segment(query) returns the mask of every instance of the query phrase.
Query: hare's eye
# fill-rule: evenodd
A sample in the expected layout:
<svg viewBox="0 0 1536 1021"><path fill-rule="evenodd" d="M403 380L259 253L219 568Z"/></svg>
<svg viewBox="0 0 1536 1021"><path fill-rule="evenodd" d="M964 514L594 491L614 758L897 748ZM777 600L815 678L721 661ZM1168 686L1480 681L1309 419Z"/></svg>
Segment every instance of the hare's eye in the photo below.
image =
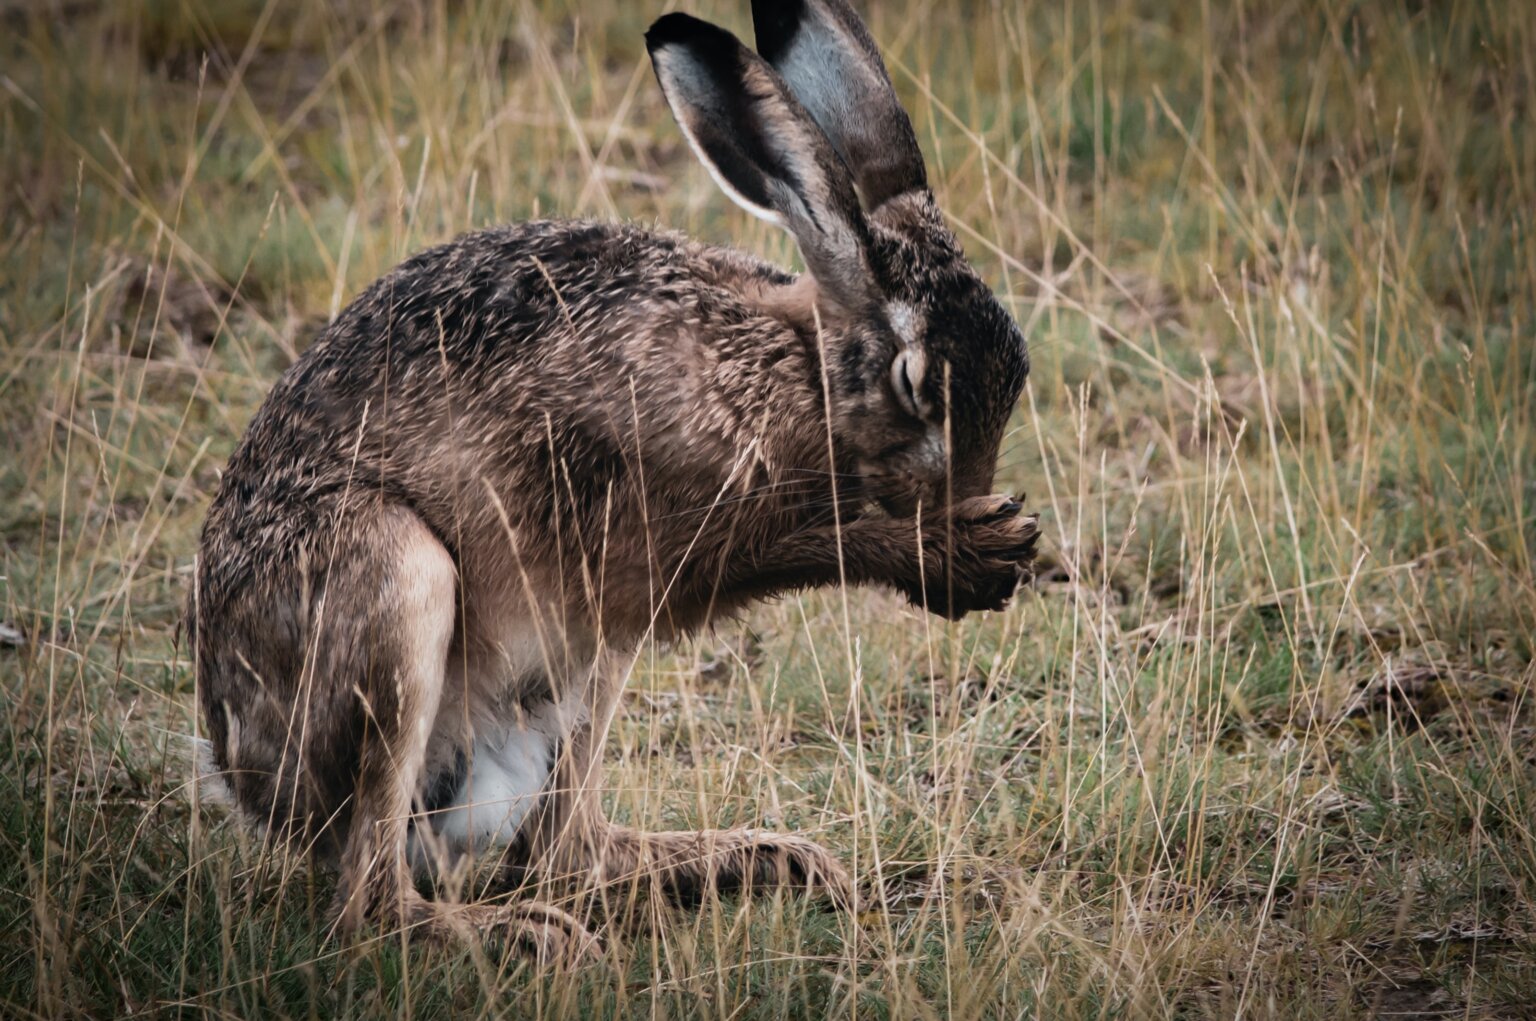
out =
<svg viewBox="0 0 1536 1021"><path fill-rule="evenodd" d="M931 409L928 402L920 395L926 359L920 350L910 347L901 347L891 364L891 382L897 402L908 415L920 420L926 419Z"/></svg>
<svg viewBox="0 0 1536 1021"><path fill-rule="evenodd" d="M902 405L902 410L916 419L923 418L922 399L919 395L919 389L923 384L923 356L908 347L902 347L891 362L891 389L895 394L895 403Z"/></svg>

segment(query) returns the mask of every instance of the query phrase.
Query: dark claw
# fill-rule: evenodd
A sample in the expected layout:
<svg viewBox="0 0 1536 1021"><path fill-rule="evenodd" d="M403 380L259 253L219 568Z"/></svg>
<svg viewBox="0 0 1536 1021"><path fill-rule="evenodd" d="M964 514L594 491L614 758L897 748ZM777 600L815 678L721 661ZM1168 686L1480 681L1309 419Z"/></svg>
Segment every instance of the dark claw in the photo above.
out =
<svg viewBox="0 0 1536 1021"><path fill-rule="evenodd" d="M986 522L997 522L1013 518L1022 510L1022 504L1016 500L1010 499L983 519Z"/></svg>

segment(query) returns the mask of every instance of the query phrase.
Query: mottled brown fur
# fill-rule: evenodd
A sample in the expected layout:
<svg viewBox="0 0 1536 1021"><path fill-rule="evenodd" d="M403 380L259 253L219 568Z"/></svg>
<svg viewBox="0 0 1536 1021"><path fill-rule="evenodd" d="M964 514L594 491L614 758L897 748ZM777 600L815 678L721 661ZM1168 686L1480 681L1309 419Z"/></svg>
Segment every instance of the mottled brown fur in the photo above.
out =
<svg viewBox="0 0 1536 1021"><path fill-rule="evenodd" d="M840 160L824 142L782 156L827 185L786 199L782 181L763 191L805 221L793 229L814 273L798 278L742 254L627 225L548 221L482 231L414 256L358 296L275 386L231 459L204 529L191 619L203 716L216 759L242 808L276 837L312 846L341 865L340 920L411 924L447 933L492 924L545 955L590 944L579 924L553 909L456 907L426 902L412 884L404 846L414 833L429 844L440 790L463 784L478 734L519 729L545 705L557 753L547 785L503 852L512 867L600 882L647 877L679 896L744 885L796 883L851 900L849 878L834 858L804 838L741 831L647 834L607 824L597 805L603 743L630 655L649 635L680 636L753 601L810 585L887 584L946 617L1003 605L1029 564L1036 527L1009 498L987 496L1001 432L1028 365L1018 331L965 261L925 186L905 191L862 213ZM756 83L747 120L814 138L819 129L769 66L742 48L743 80ZM650 38L675 110L688 102L660 57L691 59L696 22L669 15ZM710 89L732 66L682 65L686 88ZM701 131L735 131L688 106ZM921 351L892 383L900 350Z"/></svg>

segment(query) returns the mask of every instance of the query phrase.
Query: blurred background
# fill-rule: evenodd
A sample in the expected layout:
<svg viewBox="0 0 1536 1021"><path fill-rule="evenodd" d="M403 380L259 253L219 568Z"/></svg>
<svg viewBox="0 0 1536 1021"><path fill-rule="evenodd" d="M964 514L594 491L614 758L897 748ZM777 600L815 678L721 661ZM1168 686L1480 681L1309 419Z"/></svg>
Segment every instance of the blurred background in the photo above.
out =
<svg viewBox="0 0 1536 1021"><path fill-rule="evenodd" d="M0 3L0 719L0 1012L12 1016L633 1016L659 1017L1527 1017L1536 993L1536 719L1532 715L1536 370L1536 4L1418 0L1200 1L873 0L862 7L913 122L952 228L1029 335L1034 372L1005 444L998 486L1027 494L1047 533L1041 579L1005 613L947 626L876 590L810 594L763 607L683 646L645 651L610 743L609 809L633 825L795 827L839 851L866 887L854 916L791 897L729 898L686 910L642 899L602 920L610 949L602 966L547 975L465 948L421 947L390 933L346 947L326 938L330 875L268 854L187 786L194 683L178 633L199 527L225 459L270 384L354 293L409 253L487 224L551 215L656 223L794 265L792 242L733 207L691 157L654 84L641 34L668 5L616 0L118 0L107 2ZM748 4L699 0L687 8L751 39Z"/></svg>

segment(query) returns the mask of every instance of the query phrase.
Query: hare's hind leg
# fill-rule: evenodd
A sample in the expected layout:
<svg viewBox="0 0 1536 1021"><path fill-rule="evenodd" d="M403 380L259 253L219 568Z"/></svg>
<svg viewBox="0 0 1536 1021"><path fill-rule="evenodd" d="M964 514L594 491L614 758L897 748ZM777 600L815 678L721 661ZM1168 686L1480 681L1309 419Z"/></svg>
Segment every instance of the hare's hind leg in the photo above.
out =
<svg viewBox="0 0 1536 1021"><path fill-rule="evenodd" d="M333 684L353 678L362 719L353 793L341 854L341 880L337 895L341 927L355 931L365 920L384 925L432 925L434 908L414 889L405 851L428 741L438 711L456 616L456 571L450 555L414 514L396 507L350 517L332 555L314 651L314 670Z"/></svg>
<svg viewBox="0 0 1536 1021"><path fill-rule="evenodd" d="M852 880L835 856L806 837L751 829L646 832L608 822L600 806L604 742L625 675L613 659L595 663L582 696L591 713L572 733L561 749L540 809L528 820L529 862L549 876L574 878L599 886L644 883L687 903L707 893L782 887L823 894L842 907L854 906Z"/></svg>
<svg viewBox="0 0 1536 1021"><path fill-rule="evenodd" d="M365 718L350 816L341 856L341 882L338 891L339 923L352 931L367 920L384 927L410 927L430 937L487 938L540 961L573 960L594 950L597 943L579 922L561 910L534 902L507 904L452 904L429 901L415 889L406 847L421 808L423 772L442 697L457 615L457 574L450 554L415 515L403 509L386 508L364 523L350 522L348 541L338 546L327 587L327 615L346 624L323 629L318 669L334 671L331 677L361 677L356 690Z"/></svg>
<svg viewBox="0 0 1536 1021"><path fill-rule="evenodd" d="M652 884L676 900L693 904L707 894L736 891L757 892L781 888L822 895L840 908L855 908L855 896L850 876L835 856L818 844L799 835L751 829L645 832L610 824L606 831L600 854L614 880L630 879Z"/></svg>

